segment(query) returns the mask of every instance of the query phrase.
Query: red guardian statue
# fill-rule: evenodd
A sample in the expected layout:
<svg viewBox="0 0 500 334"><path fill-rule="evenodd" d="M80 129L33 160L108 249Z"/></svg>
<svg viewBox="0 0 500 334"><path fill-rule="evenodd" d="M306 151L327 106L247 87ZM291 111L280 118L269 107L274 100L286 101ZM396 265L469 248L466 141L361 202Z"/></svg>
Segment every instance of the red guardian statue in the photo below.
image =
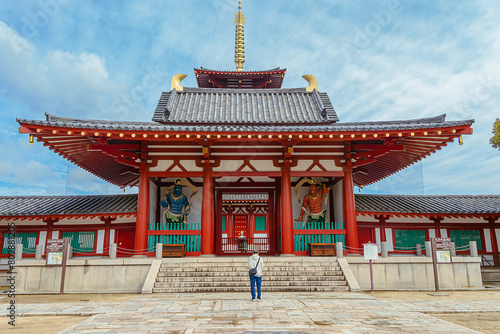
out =
<svg viewBox="0 0 500 334"><path fill-rule="evenodd" d="M296 185L295 190L297 194L298 200L301 205L301 211L299 217L294 221L315 222L325 222L326 213L327 211L326 206L329 190L331 190L333 186L327 186L318 182L312 178L310 179L304 178ZM301 203L299 189L307 181L309 185L309 190L308 194L304 196L303 203Z"/></svg>

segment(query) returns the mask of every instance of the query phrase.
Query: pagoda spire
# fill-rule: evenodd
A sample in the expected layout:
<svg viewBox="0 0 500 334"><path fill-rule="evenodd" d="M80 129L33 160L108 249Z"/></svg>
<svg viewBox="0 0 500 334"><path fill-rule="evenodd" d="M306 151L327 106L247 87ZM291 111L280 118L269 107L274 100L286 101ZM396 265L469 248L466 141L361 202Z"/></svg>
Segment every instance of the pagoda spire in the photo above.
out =
<svg viewBox="0 0 500 334"><path fill-rule="evenodd" d="M244 28L245 20L244 15L241 11L241 1L239 1L238 11L235 15L235 19L234 23L236 24L235 41L235 55L236 71L243 71L243 64L245 63L244 46Z"/></svg>

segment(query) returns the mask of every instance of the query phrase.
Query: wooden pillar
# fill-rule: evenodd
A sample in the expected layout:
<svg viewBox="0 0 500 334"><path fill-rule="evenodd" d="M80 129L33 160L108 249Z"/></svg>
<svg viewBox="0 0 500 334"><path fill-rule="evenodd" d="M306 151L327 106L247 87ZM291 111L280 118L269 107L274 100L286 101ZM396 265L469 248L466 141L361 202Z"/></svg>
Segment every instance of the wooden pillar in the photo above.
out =
<svg viewBox="0 0 500 334"><path fill-rule="evenodd" d="M138 199L137 210L137 216L135 236L135 255L144 255L148 246L147 243L147 234L149 219L149 171L146 165L140 169L140 178Z"/></svg>
<svg viewBox="0 0 500 334"><path fill-rule="evenodd" d="M293 220L292 199L291 190L290 167L288 166L282 166L281 189L281 219L282 241L282 254L287 254L289 255L293 254Z"/></svg>
<svg viewBox="0 0 500 334"><path fill-rule="evenodd" d="M212 166L204 166L203 187L202 209L201 230L201 255L209 255L213 254L213 236L214 238L213 229L213 187Z"/></svg>
<svg viewBox="0 0 500 334"><path fill-rule="evenodd" d="M105 231L103 249L104 249L103 254L105 256L109 256L110 235L111 223L112 221L116 220L116 218L106 217L102 217L101 219L105 224Z"/></svg>
<svg viewBox="0 0 500 334"><path fill-rule="evenodd" d="M498 254L499 252L497 238L495 230L495 223L496 219L493 217L488 217L487 219L489 224L490 234L492 249L492 253L494 254ZM494 265L499 267L500 263L500 256L498 255L493 255Z"/></svg>
<svg viewBox="0 0 500 334"><path fill-rule="evenodd" d="M358 233L356 217L356 213L354 197L353 183L352 172L352 167L345 166L344 169L343 190L344 212L344 220L346 232L346 247L350 247L352 249L348 251L355 254L359 252L354 249L358 248Z"/></svg>
<svg viewBox="0 0 500 334"><path fill-rule="evenodd" d="M385 227L385 223L387 219L387 217L381 215L381 216L378 217L379 222L380 226L380 234L381 242L385 242L387 241L386 238Z"/></svg>
<svg viewBox="0 0 500 334"><path fill-rule="evenodd" d="M253 205L253 203L250 203L248 219L247 234L246 233L247 238L254 238L255 220Z"/></svg>
<svg viewBox="0 0 500 334"><path fill-rule="evenodd" d="M440 238L442 237L441 233L440 224L442 220L442 218L437 217L433 219L434 223L435 234L436 238Z"/></svg>
<svg viewBox="0 0 500 334"><path fill-rule="evenodd" d="M47 234L46 239L52 239L53 226L54 222L53 218L44 218L43 220L47 225ZM62 239L62 236L61 237Z"/></svg>
<svg viewBox="0 0 500 334"><path fill-rule="evenodd" d="M231 204L228 205L226 224L226 229L227 237L229 238L233 238L235 237L234 233L234 229L233 216L232 211Z"/></svg>

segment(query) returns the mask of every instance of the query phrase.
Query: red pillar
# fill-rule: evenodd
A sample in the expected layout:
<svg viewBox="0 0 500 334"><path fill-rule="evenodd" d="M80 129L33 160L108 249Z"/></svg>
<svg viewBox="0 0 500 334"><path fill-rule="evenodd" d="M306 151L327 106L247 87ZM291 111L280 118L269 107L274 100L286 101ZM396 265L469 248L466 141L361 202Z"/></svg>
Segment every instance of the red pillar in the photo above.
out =
<svg viewBox="0 0 500 334"><path fill-rule="evenodd" d="M492 253L497 254L499 253L497 238L495 228L495 223L496 219L492 217L488 219L489 226L490 232L490 236L492 248ZM494 263L495 266L498 266L500 262L500 257L497 255L493 255Z"/></svg>
<svg viewBox="0 0 500 334"><path fill-rule="evenodd" d="M344 211L344 221L346 232L346 246L354 249L359 247L358 242L358 231L357 226L355 206L353 186L352 169L348 167L344 167L343 189ZM351 249L349 252L352 253L352 252L356 253L358 252Z"/></svg>
<svg viewBox="0 0 500 334"><path fill-rule="evenodd" d="M213 187L212 166L204 166L203 187L202 209L201 228L201 255L209 255L213 254L213 239L214 235L213 230Z"/></svg>
<svg viewBox="0 0 500 334"><path fill-rule="evenodd" d="M495 253L499 253L498 244L495 227L495 218L490 218L489 217L488 222L490 226L490 232L492 248L492 252Z"/></svg>
<svg viewBox="0 0 500 334"><path fill-rule="evenodd" d="M235 237L234 233L233 216L232 212L232 208L228 208L228 212L226 222L226 228L227 238L233 238Z"/></svg>
<svg viewBox="0 0 500 334"><path fill-rule="evenodd" d="M380 240L381 242L385 242L387 241L386 238L385 227L385 223L387 219L386 217L382 216L381 216L377 219L379 220L380 228Z"/></svg>
<svg viewBox="0 0 500 334"><path fill-rule="evenodd" d="M109 256L110 235L111 224L112 223L110 222L114 220L113 218L104 218L100 219L105 223L105 231L103 249L104 249L103 254L105 256Z"/></svg>
<svg viewBox="0 0 500 334"><path fill-rule="evenodd" d="M147 234L149 218L149 171L147 167L140 169L140 178L138 199L137 210L137 218L135 236L135 255L142 255L146 253L147 245Z"/></svg>
<svg viewBox="0 0 500 334"><path fill-rule="evenodd" d="M292 207L291 186L290 171L290 167L282 167L281 188L281 217L282 239L282 254L293 254L293 212Z"/></svg>
<svg viewBox="0 0 500 334"><path fill-rule="evenodd" d="M441 233L440 224L442 220L441 218L435 218L434 220L433 218L435 230L435 236L436 238L440 238L442 237Z"/></svg>

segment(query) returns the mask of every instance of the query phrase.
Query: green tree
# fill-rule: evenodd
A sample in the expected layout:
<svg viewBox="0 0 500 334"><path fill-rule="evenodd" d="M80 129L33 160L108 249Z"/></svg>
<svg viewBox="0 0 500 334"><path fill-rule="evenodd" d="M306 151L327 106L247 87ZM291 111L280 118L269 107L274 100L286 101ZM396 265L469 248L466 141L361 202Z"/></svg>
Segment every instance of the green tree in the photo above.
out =
<svg viewBox="0 0 500 334"><path fill-rule="evenodd" d="M496 148L500 150L500 119L498 118L497 118L493 125L493 131L492 129L493 136L494 137L490 138L490 142L494 148Z"/></svg>

